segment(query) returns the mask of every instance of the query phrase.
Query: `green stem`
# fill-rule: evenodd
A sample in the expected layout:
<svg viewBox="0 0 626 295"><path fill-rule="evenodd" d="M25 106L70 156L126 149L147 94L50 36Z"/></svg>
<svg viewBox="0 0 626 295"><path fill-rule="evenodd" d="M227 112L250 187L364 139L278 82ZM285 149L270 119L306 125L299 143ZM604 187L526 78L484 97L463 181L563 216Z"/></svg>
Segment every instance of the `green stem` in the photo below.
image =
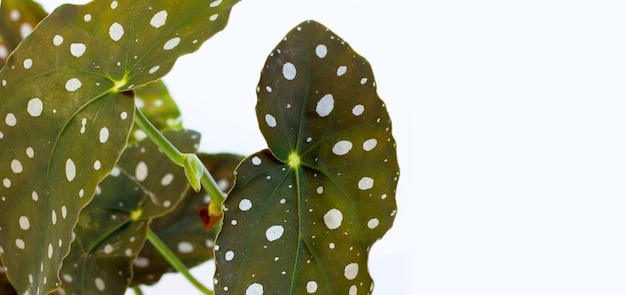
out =
<svg viewBox="0 0 626 295"><path fill-rule="evenodd" d="M135 294L138 295L143 295L143 293L139 286L135 286L132 288Z"/></svg>
<svg viewBox="0 0 626 295"><path fill-rule="evenodd" d="M204 294L209 295L213 295L213 292L206 287L196 279L190 274L187 268L179 259L161 240L151 229L148 228L147 237L150 242L172 266L186 278L199 290Z"/></svg>
<svg viewBox="0 0 626 295"><path fill-rule="evenodd" d="M173 145L163 135L149 120L137 107L135 110L135 122L139 128L143 130L146 134L166 155L171 160L178 166L185 167L186 154L182 153ZM203 164L203 173L200 182L211 199L214 204L218 204L217 208L220 208L220 214L221 212L221 206L225 198L223 193L212 176Z"/></svg>
<svg viewBox="0 0 626 295"><path fill-rule="evenodd" d="M170 143L168 139L163 136L163 135L149 120L137 107L135 110L135 122L140 129L144 131L149 138L165 153L167 157L171 159L176 165L183 167L185 159L185 155L178 150L175 146Z"/></svg>

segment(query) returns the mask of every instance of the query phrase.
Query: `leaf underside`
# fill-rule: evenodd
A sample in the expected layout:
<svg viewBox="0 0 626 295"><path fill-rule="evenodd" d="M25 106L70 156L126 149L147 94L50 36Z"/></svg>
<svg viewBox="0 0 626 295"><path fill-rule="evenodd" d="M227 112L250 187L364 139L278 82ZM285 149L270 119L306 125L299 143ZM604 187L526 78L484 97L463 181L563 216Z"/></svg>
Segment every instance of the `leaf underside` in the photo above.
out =
<svg viewBox="0 0 626 295"><path fill-rule="evenodd" d="M202 220L197 215L199 210L208 206L210 198L204 190L196 193L190 188L185 197L175 210L162 217L154 219L150 227L169 248L173 249L179 259L189 268L193 267L213 258L213 246L217 229L206 232ZM174 271L171 266L163 257L150 243L146 243L133 266L133 278L131 286L140 284L149 285L156 283L164 273ZM200 154L199 157L225 193L234 185L234 170L243 157L229 154Z"/></svg>
<svg viewBox="0 0 626 295"><path fill-rule="evenodd" d="M126 145L134 116L134 94L130 90L157 80L169 71L178 57L197 50L202 43L225 26L232 6L239 1L203 0L175 1L155 0L111 1L97 0L85 5L63 5L48 16L35 29L13 52L0 72L0 210L0 253L10 281L19 293L41 294L50 292L59 286L58 274L64 257L68 254L73 228L77 222L80 210L89 203L99 182L111 172Z"/></svg>
<svg viewBox="0 0 626 295"><path fill-rule="evenodd" d="M307 21L292 29L270 55L263 70L257 90L258 100L256 109L260 128L270 148L247 157L237 169L237 181L226 200L223 224L215 246L216 263L215 294L370 294L374 287L367 265L369 249L392 225L396 211L395 193L399 174L395 144L391 131L391 122L384 104L377 95L375 82L369 63L351 49L349 45L319 23Z"/></svg>
<svg viewBox="0 0 626 295"><path fill-rule="evenodd" d="M152 219L172 211L182 199L189 188L183 169L170 161L151 140L146 139L126 149L113 173L100 183L93 201L82 211L75 231L76 239L72 244L70 254L66 257L61 272L62 284L61 288L68 294L122 294L130 282L132 264L144 244L148 227ZM166 137L182 151L194 153L197 149L200 138L199 134L192 131L178 130L163 133Z"/></svg>

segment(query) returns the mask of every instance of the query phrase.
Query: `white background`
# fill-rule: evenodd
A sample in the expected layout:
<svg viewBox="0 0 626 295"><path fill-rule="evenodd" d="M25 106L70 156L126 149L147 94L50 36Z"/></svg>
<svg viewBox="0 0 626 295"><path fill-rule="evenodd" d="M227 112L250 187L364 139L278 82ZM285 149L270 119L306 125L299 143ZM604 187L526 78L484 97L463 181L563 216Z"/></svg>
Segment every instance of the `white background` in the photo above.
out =
<svg viewBox="0 0 626 295"><path fill-rule="evenodd" d="M375 294L481 294L626 294L626 16L625 1L528 0L524 1L292 0L244 0L233 9L228 27L204 45L198 54L184 56L165 79L183 112L185 126L204 133L201 149L208 152L230 151L248 155L267 146L259 133L254 113L256 84L267 55L288 30L307 18L320 21L352 45L355 50L372 62L380 96L385 100L392 117L402 173L397 194L399 210L394 228L371 250L370 271L376 283ZM145 294L195 294L194 289L177 275L170 275L156 288L144 288ZM203 282L211 283L210 264L194 271ZM48 10L63 1L42 0Z"/></svg>

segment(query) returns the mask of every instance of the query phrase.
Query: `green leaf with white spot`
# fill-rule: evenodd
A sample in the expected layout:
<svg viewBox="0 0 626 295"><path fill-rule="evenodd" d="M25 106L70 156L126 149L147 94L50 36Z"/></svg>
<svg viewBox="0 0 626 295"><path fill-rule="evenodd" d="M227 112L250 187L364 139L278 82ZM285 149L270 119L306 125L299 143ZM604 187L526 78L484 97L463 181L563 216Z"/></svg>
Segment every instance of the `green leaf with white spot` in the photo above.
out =
<svg viewBox="0 0 626 295"><path fill-rule="evenodd" d="M46 17L27 38L22 41L9 58L0 73L0 198L0 254L8 270L7 276L20 294L28 292L32 294L48 293L59 285L58 274L64 257L68 254L73 228L77 222L80 210L91 200L97 184L111 171L126 145L134 115L134 95L130 90L157 80L169 71L178 57L197 50L203 42L225 27L231 8L239 0L194 0L184 1L146 0L121 1L111 0L97 0L84 5L63 5Z"/></svg>
<svg viewBox="0 0 626 295"><path fill-rule="evenodd" d="M4 66L6 60L10 54L28 34L30 34L35 26L48 15L43 8L37 3L31 0L4 0L0 2L0 69Z"/></svg>
<svg viewBox="0 0 626 295"><path fill-rule="evenodd" d="M129 147L124 153L112 174L100 183L94 200L81 212L78 224L75 230L76 239L72 244L70 253L61 269L62 287L66 294L122 294L129 284L132 276L132 264L144 244L147 230L152 219L171 212L182 199L189 188L183 169L170 161L153 142L147 139ZM199 134L192 131L178 130L163 133L167 138L184 152L196 152L200 139Z"/></svg>
<svg viewBox="0 0 626 295"><path fill-rule="evenodd" d="M185 197L175 210L162 217L154 219L150 227L168 247L173 250L179 259L189 268L196 266L212 258L214 241L217 230L205 231L205 227L198 214L201 209L209 206L210 198L203 189L199 194L190 189ZM146 243L133 266L134 272L132 285L142 284L147 285L156 283L164 273L174 271L172 267L150 243ZM200 154L199 157L216 180L224 192L228 191L234 183L234 170L243 157L230 154Z"/></svg>
<svg viewBox="0 0 626 295"><path fill-rule="evenodd" d="M257 90L258 94L257 114L261 130L270 148L247 157L237 169L237 181L225 202L224 220L216 245L216 294L371 294L374 283L368 271L368 252L375 241L381 238L392 225L396 211L395 194L399 172L394 138L391 133L391 121L384 104L377 95L374 79L369 63L332 32L316 22L310 21L301 24L291 31L270 55L263 70Z"/></svg>
<svg viewBox="0 0 626 295"><path fill-rule="evenodd" d="M135 94L136 105L140 110L160 132L168 130L176 130L182 128L181 118L181 114L176 104L162 80L157 81L136 89ZM133 126L129 143L130 144L134 143L146 137L144 133L137 126Z"/></svg>

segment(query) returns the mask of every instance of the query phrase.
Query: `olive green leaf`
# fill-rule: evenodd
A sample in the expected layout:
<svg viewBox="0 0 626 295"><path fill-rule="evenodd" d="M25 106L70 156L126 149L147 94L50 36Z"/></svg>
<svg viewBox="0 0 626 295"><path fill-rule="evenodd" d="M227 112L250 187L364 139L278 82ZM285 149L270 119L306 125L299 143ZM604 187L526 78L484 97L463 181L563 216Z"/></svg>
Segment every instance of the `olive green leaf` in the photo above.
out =
<svg viewBox="0 0 626 295"><path fill-rule="evenodd" d="M182 129L181 114L176 104L162 80L159 81L148 84L135 90L136 99L136 105L140 110L159 131ZM133 130L128 144L134 143L146 137L146 135L137 126L133 126Z"/></svg>
<svg viewBox="0 0 626 295"><path fill-rule="evenodd" d="M4 0L0 2L0 68L3 67L9 54L13 51L24 38L30 34L35 27L47 14L39 4L31 0Z"/></svg>
<svg viewBox="0 0 626 295"><path fill-rule="evenodd" d="M189 186L185 178L183 169L170 161L151 140L144 140L126 149L112 174L100 183L94 200L82 211L75 231L76 239L72 244L70 253L61 269L62 287L66 294L122 294L130 282L132 264L144 244L148 227L152 219L172 211L183 198ZM184 152L195 152L199 143L199 134L191 131L178 130L163 133L167 138Z"/></svg>
<svg viewBox="0 0 626 295"><path fill-rule="evenodd" d="M68 254L73 228L77 222L80 210L91 201L97 184L111 171L125 147L134 117L134 95L130 90L157 80L169 71L178 57L196 50L206 40L225 26L231 8L238 0L196 0L182 1L149 0L115 1L96 0L85 5L63 5L41 21L34 31L15 49L0 72L0 210L0 253L8 271L8 278L19 293L42 294L54 290L59 284L58 275L63 257Z"/></svg>
<svg viewBox="0 0 626 295"><path fill-rule="evenodd" d="M223 225L215 246L216 271L215 288L217 294L370 294L374 285L368 271L368 252L375 241L381 238L392 225L396 211L395 194L399 172L390 119L384 104L378 97L373 75L369 63L332 32L316 22L310 21L301 24L291 31L270 55L263 70L257 90L258 95L257 114L261 130L270 148L250 156L238 167L236 183L225 202Z"/></svg>
<svg viewBox="0 0 626 295"><path fill-rule="evenodd" d="M214 241L216 230L206 231L203 222L197 215L200 209L207 207L211 199L203 190L197 193L190 189L181 203L177 206L175 210L162 217L154 219L150 227L169 248L174 250L178 258L189 268L196 266L212 258ZM148 285L156 283L164 273L175 271L172 267L150 243L146 243L133 265L134 273L131 285L143 284ZM241 160L241 156L229 154L200 154L199 157L217 181L223 191L228 191L234 183L234 169Z"/></svg>

